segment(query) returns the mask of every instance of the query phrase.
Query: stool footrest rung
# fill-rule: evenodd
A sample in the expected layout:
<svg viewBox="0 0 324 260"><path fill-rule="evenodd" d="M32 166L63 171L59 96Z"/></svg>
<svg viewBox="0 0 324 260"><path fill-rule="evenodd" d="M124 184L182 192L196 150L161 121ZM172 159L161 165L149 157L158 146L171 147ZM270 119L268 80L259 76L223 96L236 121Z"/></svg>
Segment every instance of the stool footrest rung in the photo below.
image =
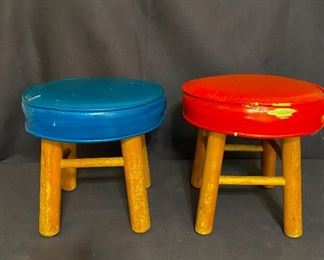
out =
<svg viewBox="0 0 324 260"><path fill-rule="evenodd" d="M262 145L257 145L239 144L226 144L224 149L225 151L242 152L263 152L263 148Z"/></svg>
<svg viewBox="0 0 324 260"><path fill-rule="evenodd" d="M61 162L61 168L82 168L103 167L115 167L124 166L124 162L123 157L104 157L100 158L90 158L70 159L62 159Z"/></svg>
<svg viewBox="0 0 324 260"><path fill-rule="evenodd" d="M256 176L234 176L222 175L224 176L220 176L219 184L222 185L269 185L284 186L285 184L285 179L282 177L276 176L276 177Z"/></svg>

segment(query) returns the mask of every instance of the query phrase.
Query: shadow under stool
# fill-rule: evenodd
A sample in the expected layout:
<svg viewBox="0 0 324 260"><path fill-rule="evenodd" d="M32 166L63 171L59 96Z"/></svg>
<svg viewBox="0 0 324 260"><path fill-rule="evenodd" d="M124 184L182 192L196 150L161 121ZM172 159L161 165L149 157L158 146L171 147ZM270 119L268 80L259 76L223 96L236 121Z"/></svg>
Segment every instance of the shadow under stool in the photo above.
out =
<svg viewBox="0 0 324 260"><path fill-rule="evenodd" d="M160 126L163 120L166 103L163 88L159 85L149 81L112 78L70 78L33 85L22 94L22 105L26 120L25 128L27 132L41 139L39 232L44 236L50 237L56 235L60 230L61 200L61 189L68 191L74 190L77 185L77 168L100 167L124 167L125 178L131 227L134 232L142 233L150 229L150 218L148 201L146 189L151 185L149 166L145 138L145 134ZM122 157L92 158L76 159L76 143L88 143L107 142L121 140Z"/></svg>
<svg viewBox="0 0 324 260"><path fill-rule="evenodd" d="M200 190L195 229L198 234L207 234L212 232L219 185L262 185L267 188L275 186L283 186L283 227L285 234L289 237L296 238L302 236L302 198L301 175L301 156L300 137L317 131L324 126L324 93L322 88L318 85L303 81L279 76L252 74L235 74L197 79L186 82L183 86L183 115L189 123L199 128L191 181L192 185ZM262 152L262 176L221 176L222 163L224 151L241 151ZM262 144L256 145L225 144L226 135L260 139ZM276 176L276 154L282 159L282 176ZM275 140L281 139L281 145Z"/></svg>

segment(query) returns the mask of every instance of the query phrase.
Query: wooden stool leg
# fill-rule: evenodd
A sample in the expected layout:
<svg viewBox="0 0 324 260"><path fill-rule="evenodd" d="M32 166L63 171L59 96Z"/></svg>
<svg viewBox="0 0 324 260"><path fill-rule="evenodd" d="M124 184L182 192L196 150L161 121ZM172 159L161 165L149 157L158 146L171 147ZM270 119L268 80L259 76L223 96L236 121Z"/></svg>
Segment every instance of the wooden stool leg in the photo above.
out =
<svg viewBox="0 0 324 260"><path fill-rule="evenodd" d="M199 129L198 132L196 145L195 156L194 160L192 173L191 178L191 182L192 186L196 188L200 188L202 179L204 165L205 159L206 147L207 131L203 130L204 129Z"/></svg>
<svg viewBox="0 0 324 260"><path fill-rule="evenodd" d="M203 174L199 200L198 204L196 224L195 229L197 233L202 234L207 234L211 232L213 228L214 218L219 186L219 180L221 172L224 150L226 135L210 132L209 131L207 144L205 164Z"/></svg>
<svg viewBox="0 0 324 260"><path fill-rule="evenodd" d="M62 145L61 143L43 140L41 142L41 158L40 185L40 201L39 224L39 232L44 236L50 237L55 235L59 232L60 228L61 197L61 173L60 162L62 158Z"/></svg>
<svg viewBox="0 0 324 260"><path fill-rule="evenodd" d="M141 136L136 136L121 141L123 158L124 158L124 165L125 177L128 200L130 218L132 230L137 233L143 233L147 231L150 227L150 221L148 200L147 193L145 185L144 172L144 168L142 152L142 143Z"/></svg>
<svg viewBox="0 0 324 260"><path fill-rule="evenodd" d="M77 186L77 169L75 168L65 168L63 169L62 170L62 181L61 185L62 189L66 191L70 191L74 190ZM72 143L63 143L63 154L64 154L66 150L70 150L70 152L68 158L69 158L73 159L77 157L76 154L76 144Z"/></svg>
<svg viewBox="0 0 324 260"><path fill-rule="evenodd" d="M263 150L261 160L261 168L262 174L263 176L272 177L276 175L276 153L272 146L268 140L263 140L262 142ZM268 188L272 188L275 186L271 185L266 185L263 187Z"/></svg>
<svg viewBox="0 0 324 260"><path fill-rule="evenodd" d="M300 138L298 137L296 138L288 138L282 140L282 162L283 176L286 182L283 188L283 209L284 231L287 236L294 238L300 237L302 234L302 202L301 179L301 157Z"/></svg>
<svg viewBox="0 0 324 260"><path fill-rule="evenodd" d="M145 184L146 188L149 188L151 185L151 180L149 164L148 157L147 149L146 144L145 135L141 135L142 149L143 162L144 168L144 172Z"/></svg>

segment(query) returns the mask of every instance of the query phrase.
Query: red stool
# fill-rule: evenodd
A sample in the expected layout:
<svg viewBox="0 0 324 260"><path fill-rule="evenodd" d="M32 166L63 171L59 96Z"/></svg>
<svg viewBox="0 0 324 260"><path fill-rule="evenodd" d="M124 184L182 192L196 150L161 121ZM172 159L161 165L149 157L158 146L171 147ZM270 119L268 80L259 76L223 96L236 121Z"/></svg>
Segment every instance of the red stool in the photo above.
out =
<svg viewBox="0 0 324 260"><path fill-rule="evenodd" d="M301 169L301 160L300 137L317 131L324 126L324 92L320 86L308 82L277 76L248 74L209 77L188 81L183 86L183 114L186 120L199 128L191 184L200 190L195 230L201 234L207 234L212 231L219 185L262 185L266 187L283 186L283 219L284 231L287 236L296 238L302 235ZM222 159L224 151L241 151L262 152L262 176L221 176ZM226 135L263 139L261 145L241 145L225 144ZM282 176L275 176L276 153L282 160ZM282 139L281 146L274 139Z"/></svg>

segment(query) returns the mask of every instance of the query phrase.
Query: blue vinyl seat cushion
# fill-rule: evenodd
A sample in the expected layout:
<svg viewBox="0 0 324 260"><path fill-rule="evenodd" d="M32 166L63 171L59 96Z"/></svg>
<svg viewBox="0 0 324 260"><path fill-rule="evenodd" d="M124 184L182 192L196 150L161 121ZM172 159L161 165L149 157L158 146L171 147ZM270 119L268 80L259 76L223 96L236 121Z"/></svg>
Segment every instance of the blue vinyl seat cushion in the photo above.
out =
<svg viewBox="0 0 324 260"><path fill-rule="evenodd" d="M41 138L63 142L90 143L118 140L137 135L146 133L160 126L164 118L164 113L166 105L166 101L163 88L159 84L149 81L118 78L70 78L33 85L22 94L22 106L26 119L25 127L27 132Z"/></svg>

